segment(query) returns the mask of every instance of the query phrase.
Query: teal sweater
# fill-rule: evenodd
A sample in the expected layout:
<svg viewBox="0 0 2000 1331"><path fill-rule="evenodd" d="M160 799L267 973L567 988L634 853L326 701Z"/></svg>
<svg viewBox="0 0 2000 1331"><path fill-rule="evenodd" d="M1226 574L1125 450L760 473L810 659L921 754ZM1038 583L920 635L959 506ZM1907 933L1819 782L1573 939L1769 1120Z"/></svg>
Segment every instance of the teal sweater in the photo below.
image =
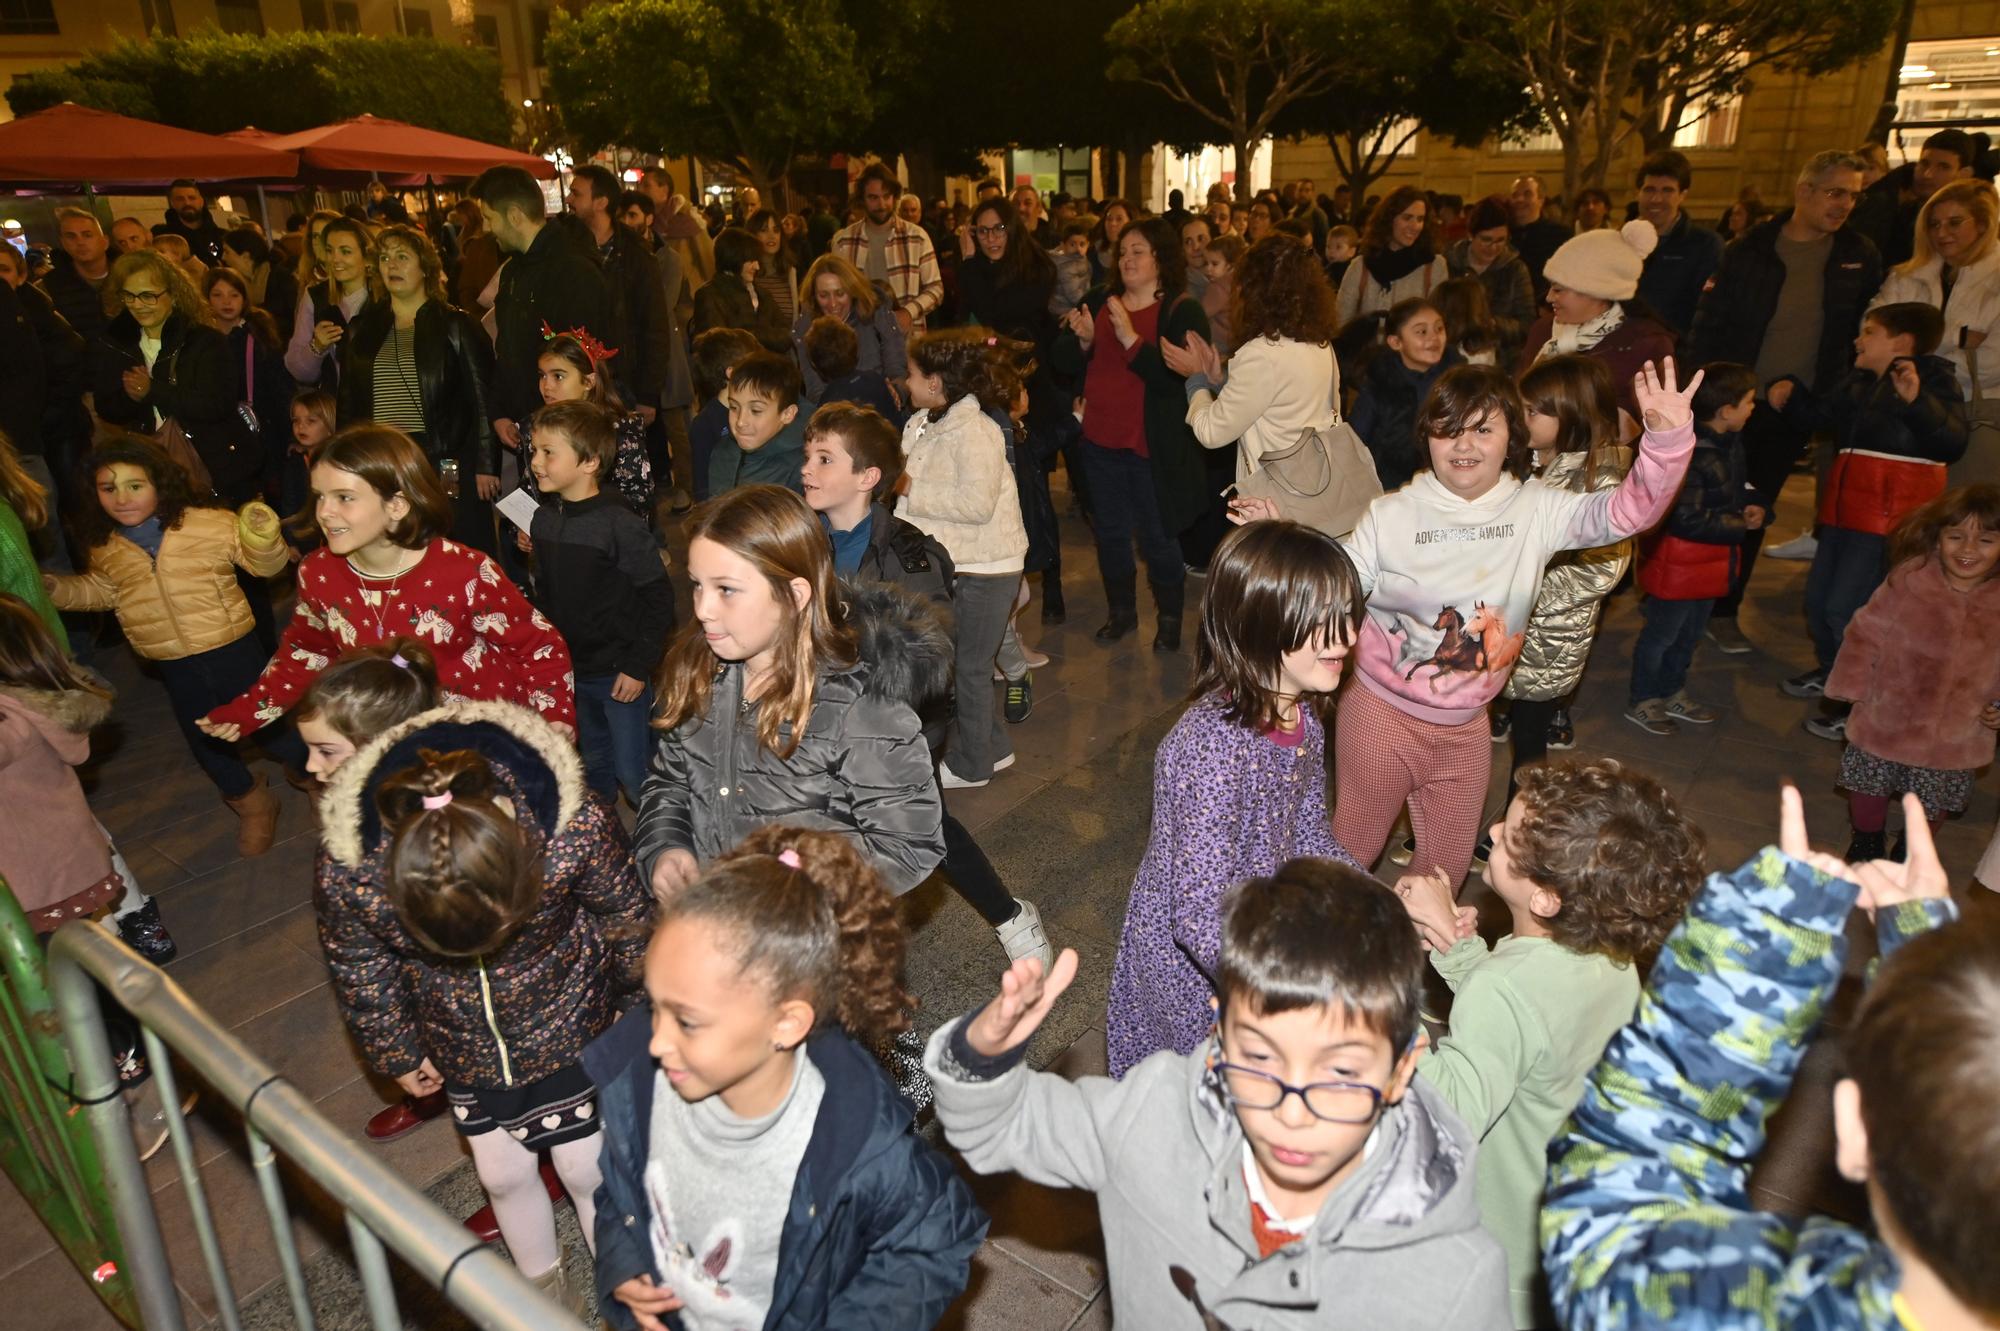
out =
<svg viewBox="0 0 2000 1331"><path fill-rule="evenodd" d="M708 493L712 498L739 486L771 483L802 494L801 471L804 455L805 412L801 412L762 448L747 452L740 448L731 437L726 436L714 446L709 458Z"/></svg>
<svg viewBox="0 0 2000 1331"><path fill-rule="evenodd" d="M39 614L63 651L67 653L70 649L66 632L41 580L41 573L20 516L5 499L0 499L0 591L20 597Z"/></svg>

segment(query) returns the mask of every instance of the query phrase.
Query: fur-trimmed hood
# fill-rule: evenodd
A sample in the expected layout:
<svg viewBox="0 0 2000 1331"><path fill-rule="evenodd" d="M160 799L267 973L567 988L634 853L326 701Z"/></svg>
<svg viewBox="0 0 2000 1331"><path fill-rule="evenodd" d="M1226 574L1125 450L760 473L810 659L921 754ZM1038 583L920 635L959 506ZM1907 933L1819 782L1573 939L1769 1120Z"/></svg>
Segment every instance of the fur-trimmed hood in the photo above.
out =
<svg viewBox="0 0 2000 1331"><path fill-rule="evenodd" d="M941 705L948 706L953 692L954 649L951 633L938 605L890 583L843 583L841 593L849 609L848 625L856 634L858 658L867 668L861 691L865 697L904 703L924 717Z"/></svg>
<svg viewBox="0 0 2000 1331"><path fill-rule="evenodd" d="M0 684L0 699L46 720L67 733L85 735L109 718L112 708L112 695L101 695L80 689L53 691Z"/></svg>
<svg viewBox="0 0 2000 1331"><path fill-rule="evenodd" d="M416 762L419 749L451 750L470 748L481 753L500 770L530 811L543 839L552 838L573 820L583 805L586 790L582 760L570 740L536 713L512 704L494 701L455 701L421 714L387 730L364 746L335 775L320 800L324 844L335 861L344 866L357 866L379 842L382 828L373 795L384 779Z"/></svg>

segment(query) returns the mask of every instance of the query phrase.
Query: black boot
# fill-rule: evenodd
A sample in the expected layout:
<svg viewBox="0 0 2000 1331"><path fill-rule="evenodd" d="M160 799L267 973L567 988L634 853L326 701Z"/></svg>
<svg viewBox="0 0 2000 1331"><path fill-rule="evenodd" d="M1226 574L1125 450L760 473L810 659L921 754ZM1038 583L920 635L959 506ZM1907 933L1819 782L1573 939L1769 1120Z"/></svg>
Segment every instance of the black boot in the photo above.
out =
<svg viewBox="0 0 2000 1331"><path fill-rule="evenodd" d="M1106 623L1094 634L1096 641L1107 643L1114 642L1136 629L1138 622L1136 607L1136 579L1134 575L1129 575L1115 582L1107 579L1106 588L1109 611Z"/></svg>
<svg viewBox="0 0 2000 1331"><path fill-rule="evenodd" d="M1046 572L1042 580L1043 600L1041 619L1044 624L1063 624L1066 619L1066 606L1060 577Z"/></svg>
<svg viewBox="0 0 2000 1331"><path fill-rule="evenodd" d="M130 947L155 965L165 965L177 956L177 947L163 923L156 900L148 899L142 907L116 919L116 925L120 936Z"/></svg>
<svg viewBox="0 0 2000 1331"><path fill-rule="evenodd" d="M1844 857L1852 865L1885 858L1887 851L1886 832L1864 832L1856 830Z"/></svg>
<svg viewBox="0 0 2000 1331"><path fill-rule="evenodd" d="M1169 653L1180 650L1185 590L1185 583L1180 583L1169 586L1153 583L1152 587L1157 613L1157 631L1152 647L1156 653Z"/></svg>

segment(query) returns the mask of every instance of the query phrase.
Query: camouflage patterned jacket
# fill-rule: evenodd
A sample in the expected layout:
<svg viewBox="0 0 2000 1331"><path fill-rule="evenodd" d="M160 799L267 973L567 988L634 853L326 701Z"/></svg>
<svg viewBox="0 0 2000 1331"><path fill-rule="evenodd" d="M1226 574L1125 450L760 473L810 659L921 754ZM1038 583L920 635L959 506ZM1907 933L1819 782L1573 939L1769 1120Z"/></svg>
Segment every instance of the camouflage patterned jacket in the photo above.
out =
<svg viewBox="0 0 2000 1331"><path fill-rule="evenodd" d="M1825 1217L1799 1218L1756 1211L1746 1192L1747 1175L1763 1144L1765 1118L1783 1101L1841 975L1847 947L1844 925L1859 890L1768 848L1737 872L1713 875L1659 956L1635 1021L1612 1040L1569 1124L1551 1145L1549 1186L1542 1218L1542 1253L1560 1323L1600 1331L1656 1325L1694 1331L1746 1328L1893 1328L1899 1324L1891 1303L1900 1275L1891 1252L1868 1233ZM1956 915L1951 902L1926 900L1880 911L1876 923L1882 953Z"/></svg>

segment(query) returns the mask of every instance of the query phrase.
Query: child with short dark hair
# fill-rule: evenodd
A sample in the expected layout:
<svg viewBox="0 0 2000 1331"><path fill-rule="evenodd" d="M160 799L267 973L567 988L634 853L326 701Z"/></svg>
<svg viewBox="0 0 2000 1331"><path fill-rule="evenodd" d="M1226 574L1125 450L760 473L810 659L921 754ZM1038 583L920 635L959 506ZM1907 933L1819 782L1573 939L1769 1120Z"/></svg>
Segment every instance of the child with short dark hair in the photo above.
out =
<svg viewBox="0 0 2000 1331"><path fill-rule="evenodd" d="M596 1278L599 1314L620 1331L673 1324L691 1327L878 1328L882 1331L929 1331L964 1288L988 1220L948 1160L910 1128L911 1114L867 1048L908 1027L911 1002L900 977L906 941L891 894L867 856L841 832L775 824L753 832L662 905L643 966L648 1001L588 1048L584 1061L604 1106L603 1209L597 1210Z"/></svg>
<svg viewBox="0 0 2000 1331"><path fill-rule="evenodd" d="M857 370L859 341L853 328L843 320L822 316L809 325L802 339L803 348L814 372L825 385L819 400L821 406L842 403L852 403L873 409L900 428L904 415L881 372Z"/></svg>
<svg viewBox="0 0 2000 1331"><path fill-rule="evenodd" d="M1783 789L1780 839L1733 873L1712 875L1655 963L1637 1017L1612 1040L1566 1129L1551 1143L1541 1249L1559 1325L1583 1328L1827 1328L1833 1331L1988 1326L2000 1318L2000 1267L1992 1261L1992 1217L2000 1206L2000 1145L1991 1106L2000 1095L2000 934L1989 920L1960 923L1918 799L1904 797L1910 830L1907 862L1846 863L1810 848L1798 790ZM1824 1217L1753 1210L1747 1188L1772 1113L1788 1094L1847 969L1854 907L1871 913L1883 961L1844 1035L1846 1074L1833 1088L1834 1157L1843 1178L1867 1185L1874 1232Z"/></svg>
<svg viewBox="0 0 2000 1331"><path fill-rule="evenodd" d="M1905 302L1878 305L1864 314L1853 368L1829 390L1818 394L1801 393L1798 379L1781 379L1767 389L1767 401L1802 430L1834 432L1838 451L1820 493L1816 547L1806 585L1805 610L1816 659L1816 667L1784 682L1783 691L1793 697L1819 698L1839 652L1846 625L1885 578L1887 538L1905 515L1945 492L1947 465L1963 456L1968 440L1968 417L1953 365L1934 353L1944 330L1940 311L1927 303ZM1823 738L1843 738L1845 717L1818 713L1807 719L1806 729Z"/></svg>
<svg viewBox="0 0 2000 1331"><path fill-rule="evenodd" d="M546 1149L570 1196L587 1243L594 1243L593 1206L599 1180L596 1090L581 1068L583 1047L611 1024L621 995L636 986L652 904L615 813L587 794L569 738L530 711L507 703L453 702L406 720L374 738L335 774L320 804L325 851L318 864L314 901L322 946L345 1024L371 1067L415 1097L444 1091L514 1261L526 1275L575 1312L582 1299L566 1286L550 1200L539 1175L537 1153Z"/></svg>
<svg viewBox="0 0 2000 1331"><path fill-rule="evenodd" d="M537 567L533 600L569 645L575 676L579 744L590 788L615 805L620 788L636 810L650 755L651 680L676 622L673 592L650 528L615 495L600 489L615 463L619 444L617 423L611 412L585 400L545 404L529 419L530 469L543 494L554 499L537 508L530 527Z"/></svg>
<svg viewBox="0 0 2000 1331"><path fill-rule="evenodd" d="M1515 1327L1552 1326L1540 1273L1537 1224L1548 1143L1569 1116L1610 1038L1630 1020L1639 999L1641 969L1680 919L1705 873L1703 836L1656 781L1607 759L1585 765L1567 762L1521 769L1518 792L1493 830L1486 880L1510 911L1512 930L1490 950L1478 936L1460 938L1452 886L1439 875L1405 878L1397 887L1430 947L1432 965L1454 990L1449 1032L1418 1065L1420 1079L1434 1086L1481 1142L1476 1167L1478 1202L1487 1228L1506 1250Z"/></svg>
<svg viewBox="0 0 2000 1331"><path fill-rule="evenodd" d="M883 583L945 608L952 606L956 574L950 556L936 540L894 514L876 495L892 494L904 468L899 432L875 411L838 402L816 410L807 427L807 456L803 471L805 497L828 530L837 575L858 587ZM972 836L946 809L943 815L944 867L949 883L994 929L1009 958L1036 955L1047 965L1054 960L1037 906L1008 893L991 863ZM949 700L940 697L938 706L918 710L934 755L941 750L949 730Z"/></svg>
<svg viewBox="0 0 2000 1331"><path fill-rule="evenodd" d="M1406 486L1421 468L1422 451L1417 436L1418 411L1434 384L1450 369L1465 360L1450 344L1443 312L1430 299L1419 297L1400 302L1384 316L1385 347L1368 359L1349 420L1373 457L1385 494Z"/></svg>
<svg viewBox="0 0 2000 1331"><path fill-rule="evenodd" d="M695 336L691 344L690 371L695 398L700 405L688 425L695 500L709 499L708 478L709 464L717 445L728 441L728 409L725 395L731 373L740 362L758 351L760 345L753 334L738 328L714 328Z"/></svg>
<svg viewBox="0 0 2000 1331"><path fill-rule="evenodd" d="M1685 680L1716 600L1728 594L1742 578L1741 550L1748 533L1763 528L1769 517L1747 479L1741 431L1756 407L1758 380L1751 367L1729 362L1709 363L1691 404L1696 423L1696 441L1685 480L1666 521L1642 538L1639 583L1646 595L1643 626L1634 646L1627 719L1652 734L1674 734L1681 719L1704 725L1716 719L1716 712L1686 697Z"/></svg>
<svg viewBox="0 0 2000 1331"><path fill-rule="evenodd" d="M1423 960L1417 935L1391 890L1351 865L1301 857L1239 885L1223 904L1215 981L1220 1003L1214 1029L1197 1053L1157 1052L1119 1082L1030 1071L1021 1065L1026 1042L1076 975L1077 955L1066 948L1048 977L1034 959L1014 962L991 1003L935 1032L925 1057L946 1137L978 1173L1016 1171L1035 1182L1096 1192L1112 1300L1122 1324L1140 1327L1255 1327L1268 1331L1343 1325L1382 1331L1495 1331L1509 1326L1504 1255L1480 1225L1473 1196L1475 1141L1433 1088L1414 1080Z"/></svg>
<svg viewBox="0 0 2000 1331"><path fill-rule="evenodd" d="M711 451L707 483L710 495L719 496L740 485L773 484L799 491L803 447L804 422L798 416L803 381L793 358L770 351L757 351L738 362L730 373L725 395L728 414L728 436Z"/></svg>

